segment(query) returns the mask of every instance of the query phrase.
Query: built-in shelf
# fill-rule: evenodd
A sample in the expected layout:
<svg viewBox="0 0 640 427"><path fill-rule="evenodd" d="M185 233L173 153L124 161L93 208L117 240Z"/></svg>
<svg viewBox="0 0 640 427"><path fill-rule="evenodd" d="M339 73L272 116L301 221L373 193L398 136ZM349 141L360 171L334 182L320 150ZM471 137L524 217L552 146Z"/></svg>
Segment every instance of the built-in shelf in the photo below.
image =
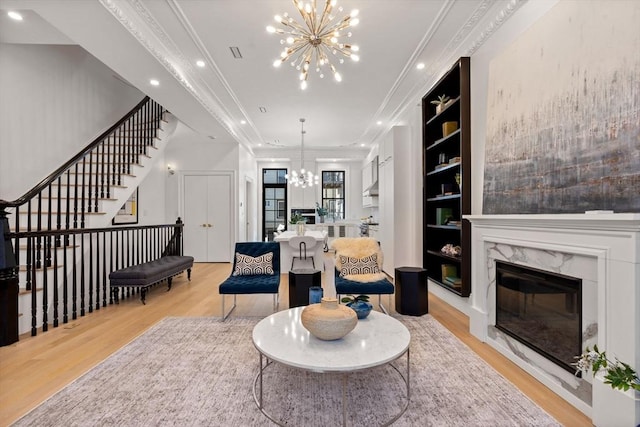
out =
<svg viewBox="0 0 640 427"><path fill-rule="evenodd" d="M470 223L462 216L471 214L471 198L469 190L471 185L470 124L470 61L468 57L463 57L436 83L422 99L423 152L423 265L431 281L454 293L464 297L469 296L471 291L471 242ZM462 256L456 257L444 254L440 250L447 244L462 247ZM452 99L438 113L432 102L442 95L448 96ZM461 286L455 286L445 281L444 274L461 279ZM455 225L445 224L442 219L444 215L460 222ZM456 122L451 132L451 122Z"/></svg>

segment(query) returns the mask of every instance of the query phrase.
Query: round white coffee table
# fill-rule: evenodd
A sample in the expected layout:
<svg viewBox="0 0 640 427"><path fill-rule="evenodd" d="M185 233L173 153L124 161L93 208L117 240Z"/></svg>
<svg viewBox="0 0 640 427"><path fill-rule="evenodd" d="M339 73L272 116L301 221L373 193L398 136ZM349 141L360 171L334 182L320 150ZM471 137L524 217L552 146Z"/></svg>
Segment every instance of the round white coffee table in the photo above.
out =
<svg viewBox="0 0 640 427"><path fill-rule="evenodd" d="M254 400L263 414L278 425L283 425L281 421L276 419L265 410L263 399L263 372L274 361L293 368L322 373L350 373L387 364L397 372L406 384L406 400L399 413L382 425L389 425L399 418L407 409L410 398L410 334L407 328L395 318L378 312L372 311L366 319L359 320L355 329L342 339L333 341L325 341L314 338L302 324L300 318L304 306L278 312L260 321L253 329L253 342L259 353L260 365L253 387ZM398 359L406 353L406 376L391 362ZM346 409L345 401L347 381L344 376L342 388L343 425L346 425Z"/></svg>

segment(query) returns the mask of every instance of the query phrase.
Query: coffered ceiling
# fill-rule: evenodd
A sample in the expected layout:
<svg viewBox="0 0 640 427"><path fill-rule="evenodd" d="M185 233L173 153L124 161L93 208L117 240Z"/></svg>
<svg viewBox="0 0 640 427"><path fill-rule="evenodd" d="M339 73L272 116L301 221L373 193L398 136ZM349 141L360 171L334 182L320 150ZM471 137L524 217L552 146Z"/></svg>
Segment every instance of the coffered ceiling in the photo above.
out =
<svg viewBox="0 0 640 427"><path fill-rule="evenodd" d="M237 141L256 153L300 146L300 118L305 117L305 146L334 154L347 149L366 150L392 125L397 124L407 108L417 108L422 95L459 56L470 55L526 0L337 0L344 11L335 15L345 15L353 9L359 9L360 24L353 28L351 41L360 47L360 62L346 61L338 66L344 80L338 84L329 75L322 79L312 71L307 89L303 92L299 86L298 73L286 64L277 69L271 65L281 52L280 37L266 32L266 26L274 23L272 16L286 12L297 19L298 13L293 3L287 0L0 0L0 42L17 43L78 44L112 69L122 78L167 107L188 126L218 143ZM24 13L24 20L18 23L6 17L8 9ZM237 48L243 57L235 59L230 48ZM158 79L160 86L150 86L149 79ZM206 62L203 68L196 66L197 59ZM423 62L424 69L416 69Z"/></svg>

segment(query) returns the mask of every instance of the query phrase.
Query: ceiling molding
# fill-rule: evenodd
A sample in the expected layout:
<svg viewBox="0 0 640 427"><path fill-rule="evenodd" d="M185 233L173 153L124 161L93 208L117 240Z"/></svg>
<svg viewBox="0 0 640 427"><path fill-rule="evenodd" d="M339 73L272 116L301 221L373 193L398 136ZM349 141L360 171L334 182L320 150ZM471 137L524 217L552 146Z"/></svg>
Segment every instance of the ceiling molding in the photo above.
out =
<svg viewBox="0 0 640 427"><path fill-rule="evenodd" d="M393 123L397 122L406 112L408 108L416 104L415 94L418 94L418 103L420 103L423 95L439 80L442 74L448 70L451 64L457 60L459 56L470 56L482 46L496 30L500 28L513 14L517 10L529 0L510 0L496 16L474 40L470 46L466 47L460 44L469 37L478 23L489 11L496 2L492 0L486 0L481 3L476 10L442 52L453 52L446 57L442 56L429 68L423 79L414 85L414 90L408 91L402 102L398 103L398 107L390 116ZM386 127L378 132L373 142L384 136L390 127ZM461 51L466 52L465 54L455 53Z"/></svg>
<svg viewBox="0 0 640 427"><path fill-rule="evenodd" d="M466 56L470 56L482 46L488 38L508 20L514 12L518 10L523 5L530 0L511 0L502 11L500 11L494 20L479 36L468 50Z"/></svg>

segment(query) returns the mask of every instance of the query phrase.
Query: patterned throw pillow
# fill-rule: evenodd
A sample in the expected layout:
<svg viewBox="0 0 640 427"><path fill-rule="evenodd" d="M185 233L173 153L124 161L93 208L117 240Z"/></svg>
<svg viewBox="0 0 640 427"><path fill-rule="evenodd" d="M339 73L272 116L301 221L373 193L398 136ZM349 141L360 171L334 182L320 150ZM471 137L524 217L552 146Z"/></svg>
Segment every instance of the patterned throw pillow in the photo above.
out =
<svg viewBox="0 0 640 427"><path fill-rule="evenodd" d="M348 275L366 274L379 273L380 272L377 260L377 254L374 254L361 258L350 257L339 254L341 266L340 275L342 277Z"/></svg>
<svg viewBox="0 0 640 427"><path fill-rule="evenodd" d="M269 252L257 257L253 257L245 254L236 253L236 263L233 276L252 275L274 275L273 264L273 252Z"/></svg>

